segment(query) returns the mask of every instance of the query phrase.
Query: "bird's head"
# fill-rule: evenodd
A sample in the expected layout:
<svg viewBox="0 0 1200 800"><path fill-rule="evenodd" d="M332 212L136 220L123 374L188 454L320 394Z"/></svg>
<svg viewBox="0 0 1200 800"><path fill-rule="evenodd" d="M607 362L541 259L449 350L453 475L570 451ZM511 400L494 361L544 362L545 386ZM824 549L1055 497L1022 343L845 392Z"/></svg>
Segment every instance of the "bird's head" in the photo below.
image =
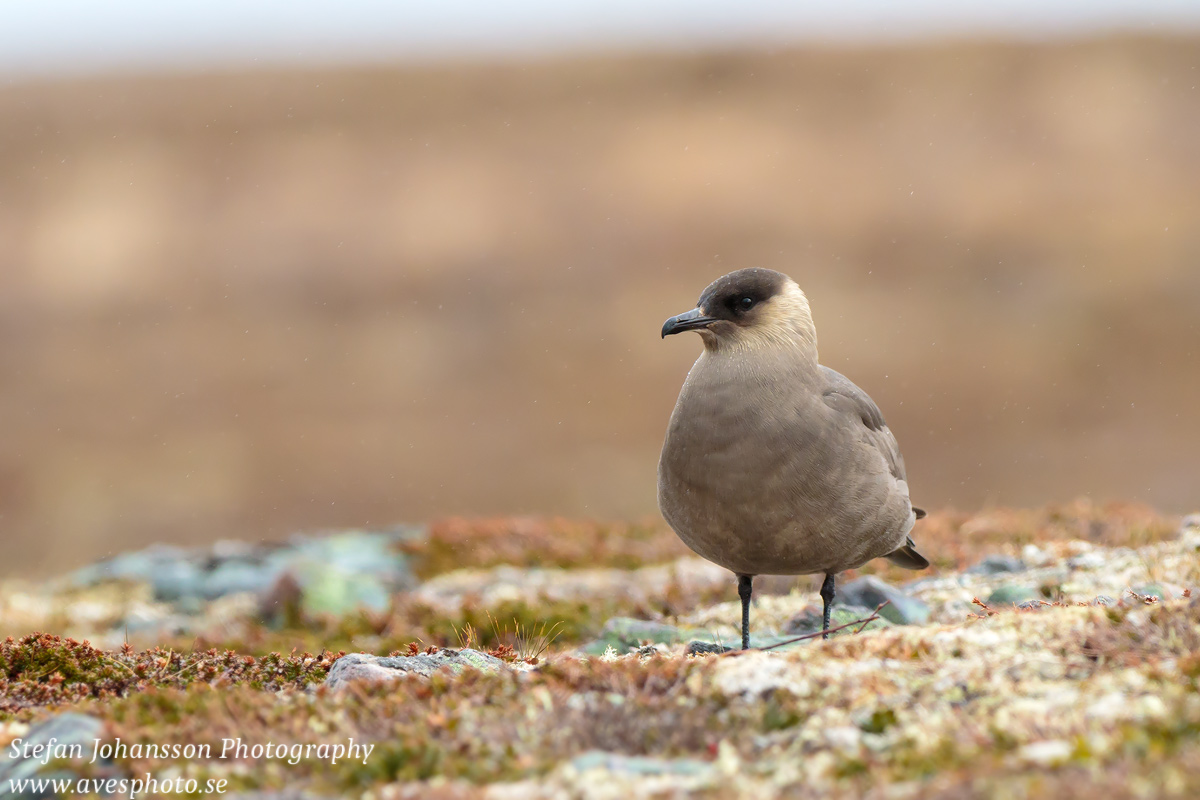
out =
<svg viewBox="0 0 1200 800"><path fill-rule="evenodd" d="M668 319L662 327L662 337L690 330L698 331L709 351L754 349L765 347L798 347L816 356L816 335L807 298L797 284L785 275L769 269L749 268L729 273L709 285L701 295L696 308Z"/></svg>

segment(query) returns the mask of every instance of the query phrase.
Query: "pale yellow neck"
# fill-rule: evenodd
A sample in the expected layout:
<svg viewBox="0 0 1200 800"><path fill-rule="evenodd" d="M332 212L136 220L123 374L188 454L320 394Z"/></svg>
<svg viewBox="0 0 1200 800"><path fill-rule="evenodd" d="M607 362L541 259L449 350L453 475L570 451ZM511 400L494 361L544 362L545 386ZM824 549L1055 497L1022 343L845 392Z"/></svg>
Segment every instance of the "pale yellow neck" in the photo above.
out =
<svg viewBox="0 0 1200 800"><path fill-rule="evenodd" d="M718 336L711 334L702 336L706 349L712 353L726 353L735 354L740 352L770 350L778 352L794 349L797 356L816 365L817 359L817 338L809 304L803 291L793 282L789 281L784 291L771 299L762 307L759 318L753 325L735 330L732 334Z"/></svg>

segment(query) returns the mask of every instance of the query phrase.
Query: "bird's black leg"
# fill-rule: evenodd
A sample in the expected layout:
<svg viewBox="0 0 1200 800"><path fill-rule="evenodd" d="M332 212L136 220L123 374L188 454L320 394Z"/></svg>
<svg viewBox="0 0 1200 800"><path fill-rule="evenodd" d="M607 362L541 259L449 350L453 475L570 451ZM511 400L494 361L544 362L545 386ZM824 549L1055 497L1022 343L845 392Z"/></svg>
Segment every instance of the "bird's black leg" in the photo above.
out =
<svg viewBox="0 0 1200 800"><path fill-rule="evenodd" d="M825 577L820 590L820 595L823 600L823 640L828 638L828 630L830 625L831 607L835 594L835 573L828 573Z"/></svg>
<svg viewBox="0 0 1200 800"><path fill-rule="evenodd" d="M750 605L752 594L752 575L738 574L738 593L741 601L742 611L742 650L749 649L749 621Z"/></svg>

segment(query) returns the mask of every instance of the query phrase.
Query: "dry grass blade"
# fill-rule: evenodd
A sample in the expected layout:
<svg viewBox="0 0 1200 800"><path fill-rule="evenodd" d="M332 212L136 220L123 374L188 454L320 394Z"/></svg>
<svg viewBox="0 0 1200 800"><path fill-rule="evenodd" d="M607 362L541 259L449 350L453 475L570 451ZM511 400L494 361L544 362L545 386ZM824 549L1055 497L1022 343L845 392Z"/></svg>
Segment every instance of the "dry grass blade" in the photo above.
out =
<svg viewBox="0 0 1200 800"><path fill-rule="evenodd" d="M461 629L454 627L455 634L459 645L459 649L478 649L480 641L478 633L468 621Z"/></svg>
<svg viewBox="0 0 1200 800"><path fill-rule="evenodd" d="M121 668L127 672L133 677L140 680L141 676L138 675L135 670L121 659L113 655L106 654L104 657L105 662Z"/></svg>
<svg viewBox="0 0 1200 800"><path fill-rule="evenodd" d="M514 619L515 631L515 639L514 648L519 659L536 665L541 655L546 651L561 632L562 622L556 622L549 627L543 622L536 634L529 628L522 629L520 624Z"/></svg>
<svg viewBox="0 0 1200 800"><path fill-rule="evenodd" d="M178 678L188 671L194 668L197 668L214 660L210 658L205 658L203 659L186 664L175 672L168 676L170 678Z"/></svg>

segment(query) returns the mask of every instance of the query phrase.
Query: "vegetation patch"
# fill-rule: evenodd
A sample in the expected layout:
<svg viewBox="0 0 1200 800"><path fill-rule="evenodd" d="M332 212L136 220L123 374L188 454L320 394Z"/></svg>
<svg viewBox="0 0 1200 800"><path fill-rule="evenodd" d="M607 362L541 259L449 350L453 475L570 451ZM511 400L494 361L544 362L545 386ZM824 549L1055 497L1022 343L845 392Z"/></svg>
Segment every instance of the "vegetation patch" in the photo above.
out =
<svg viewBox="0 0 1200 800"><path fill-rule="evenodd" d="M416 573L423 578L459 569L501 566L579 568L611 567L625 569L666 562L690 553L665 522L657 519L634 523L575 520L558 517L453 518L434 521L426 538L401 544L403 551L414 559Z"/></svg>
<svg viewBox="0 0 1200 800"><path fill-rule="evenodd" d="M104 769L117 774L177 774L228 779L232 790L392 796L586 796L596 785L631 794L650 781L667 792L700 792L721 798L734 783L744 796L858 797L885 786L920 797L1052 794L1065 797L1194 797L1200 745L1200 600L1195 595L1200 534L1193 527L1168 536L1168 522L1126 506L1101 512L1081 503L1065 509L929 519L931 547L946 547L954 564L975 562L1003 535L1022 564L997 574L936 572L903 589L931 606L931 623L862 630L789 650L688 657L683 639L588 658L577 647L619 615L732 637L741 612L730 580L688 559L630 570L541 563L531 567L487 566L440 573L393 599L387 611L298 616L273 625L243 617L224 617L225 639L214 633L170 646L105 649L80 639L41 633L0 642L0 749L48 716L73 709L100 719L108 741L207 745L220 753L229 739L245 745L315 745L349 740L374 746L366 760L303 758L294 763L251 754L177 762L123 753ZM349 685L332 692L322 682L342 649L406 656L447 646L487 650L511 666ZM758 632L777 630L814 601L804 592L757 597L752 619ZM1020 607L978 599L1007 584L1058 587L1048 599ZM223 609L254 608L228 601Z"/></svg>
<svg viewBox="0 0 1200 800"><path fill-rule="evenodd" d="M154 688L183 687L197 683L224 687L243 686L267 692L301 688L323 681L331 665L342 653L271 653L259 658L226 649L187 653L158 647L138 652L128 645L117 651L103 651L86 642L40 632L16 639L9 637L0 643L0 719L27 718L34 709L72 704L88 699L111 699Z"/></svg>

